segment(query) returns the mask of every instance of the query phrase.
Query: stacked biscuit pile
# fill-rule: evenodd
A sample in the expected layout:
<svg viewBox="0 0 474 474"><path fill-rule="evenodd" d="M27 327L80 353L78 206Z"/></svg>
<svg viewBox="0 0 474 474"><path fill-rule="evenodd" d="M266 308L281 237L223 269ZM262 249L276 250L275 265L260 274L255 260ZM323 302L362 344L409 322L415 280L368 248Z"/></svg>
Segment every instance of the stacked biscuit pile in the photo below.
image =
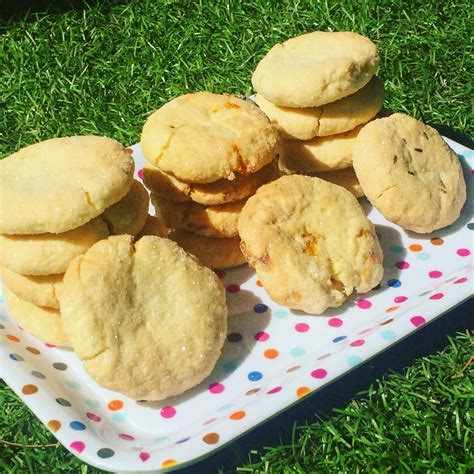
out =
<svg viewBox="0 0 474 474"><path fill-rule="evenodd" d="M257 92L254 100L280 130L284 138L279 161L280 169L287 174L295 173L315 176L345 187L358 197L364 196L352 167L352 157L355 140L362 126L376 116L383 104L383 85L381 80L374 76L379 62L377 47L367 38L351 32L314 32L290 39L273 47L257 66L252 78L252 82Z"/></svg>
<svg viewBox="0 0 474 474"><path fill-rule="evenodd" d="M0 262L6 300L13 315L24 328L43 340L58 345L70 345L63 329L59 307L59 296L62 290L64 274L72 260L85 252L94 244L110 235L129 234L136 235L141 231L147 218L149 198L145 188L138 182L133 180L134 165L129 151L118 142L104 137L86 136L52 139L24 148L0 162L2 183L0 225Z"/></svg>
<svg viewBox="0 0 474 474"><path fill-rule="evenodd" d="M169 236L186 250L199 258L203 264L213 269L229 268L245 263L239 244L237 225L239 214L248 197L254 194L258 187L277 178L279 173L275 160L280 145L279 132L253 103L230 95L219 95L206 92L199 92L179 97L166 104L150 116L144 126L141 139L142 150L148 162L143 172L144 183L151 191L151 199L157 215L172 231Z"/></svg>

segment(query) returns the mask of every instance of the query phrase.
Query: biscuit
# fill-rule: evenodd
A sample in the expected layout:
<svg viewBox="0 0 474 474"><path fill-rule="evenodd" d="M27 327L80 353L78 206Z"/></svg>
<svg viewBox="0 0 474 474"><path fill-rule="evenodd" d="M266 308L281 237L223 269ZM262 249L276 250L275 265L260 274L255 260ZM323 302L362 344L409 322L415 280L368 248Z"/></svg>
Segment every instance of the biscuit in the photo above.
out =
<svg viewBox="0 0 474 474"><path fill-rule="evenodd" d="M458 158L445 142L436 130L405 114L397 113L388 117L375 120L364 127L357 138L354 148L354 168L364 192L373 205L390 221L414 232L427 233L444 227L454 222L459 216L466 199L466 187L461 166Z"/></svg>
<svg viewBox="0 0 474 474"><path fill-rule="evenodd" d="M82 254L97 241L108 237L109 233L106 223L99 217L77 228L60 234L48 233L32 235L0 235L0 264L17 273L25 275L40 275L61 274L65 272L70 262L77 256Z"/></svg>
<svg viewBox="0 0 474 474"><path fill-rule="evenodd" d="M320 173L315 173L310 175L319 178L334 184L341 186L349 191L357 198L365 196L364 193L353 168L347 168L342 170L331 171Z"/></svg>
<svg viewBox="0 0 474 474"><path fill-rule="evenodd" d="M71 263L64 277L64 287L60 302L65 327L77 355L82 360L87 371L100 385L139 400L159 400L181 393L202 381L212 370L221 352L227 329L227 313L224 288L214 272L200 264L195 257L189 255L173 241L157 237L145 236L133 244L131 236L123 235L100 241Z"/></svg>
<svg viewBox="0 0 474 474"><path fill-rule="evenodd" d="M168 228L186 230L193 232L200 235L211 237L234 237L238 235L237 224L239 215L246 200L242 200L214 206L206 206L193 202L176 202L164 199L152 194L151 199L152 203L155 208L156 214L165 224Z"/></svg>
<svg viewBox="0 0 474 474"><path fill-rule="evenodd" d="M16 273L4 267L0 267L0 270L4 284L16 295L20 298L28 302L39 306L59 309L59 304L58 295L62 287L63 274L59 274L39 276L27 276Z"/></svg>
<svg viewBox="0 0 474 474"><path fill-rule="evenodd" d="M279 166L281 171L288 174L295 173L306 173L321 172L344 169L352 166L352 157L355 140L362 126L359 126L354 129L346 133L322 137L318 137L311 140L304 141L294 140L283 140L281 150L279 161Z"/></svg>
<svg viewBox="0 0 474 474"><path fill-rule="evenodd" d="M101 217L107 224L111 235L129 234L134 235L138 234L144 226L148 215L149 203L149 197L148 193L142 184L138 181L134 180L130 189L126 196L116 203L105 210Z"/></svg>
<svg viewBox="0 0 474 474"><path fill-rule="evenodd" d="M353 94L366 85L375 73L379 63L379 54L376 46L370 39L351 32L325 32L317 31L292 38L281 44L275 44L257 66L252 77L253 87L269 101L277 105L289 107L313 107L323 105Z"/></svg>
<svg viewBox="0 0 474 474"><path fill-rule="evenodd" d="M169 238L177 243L187 252L195 256L203 265L214 270L234 267L247 263L243 255L240 248L240 241L238 237L226 238L217 238L202 236L191 232L180 230L171 231Z"/></svg>
<svg viewBox="0 0 474 474"><path fill-rule="evenodd" d="M311 313L319 314L329 307L339 307L353 292L362 293L369 291L379 283L383 275L382 251L373 227L355 197L343 188L313 177L293 175L283 177L260 188L246 203L239 218L239 232L242 250L250 266L255 268L259 278L272 300L281 305Z"/></svg>
<svg viewBox="0 0 474 474"><path fill-rule="evenodd" d="M305 108L294 108L277 106L266 100L261 94L257 94L254 100L265 114L269 117L270 121L278 127L282 134L283 138L290 139L308 140L317 136L322 137L347 132L359 125L364 124L376 116L378 112L382 109L384 92L382 81L374 76L365 86L355 93L344 98L319 107Z"/></svg>
<svg viewBox="0 0 474 474"><path fill-rule="evenodd" d="M148 163L145 166L143 173L143 179L144 183L151 192L159 196L173 201L180 202L192 200L204 205L214 205L227 203L243 199L253 194L262 185L273 180L278 178L280 175L275 159L273 162L265 166L255 173L248 176L244 176L237 174L233 180L221 179L212 183L202 184L198 184L188 183L180 181L173 176L162 171L158 168Z"/></svg>
<svg viewBox="0 0 474 474"><path fill-rule="evenodd" d="M2 184L0 204L0 234L27 234L60 233L79 227L102 213L105 209L118 201L128 193L133 179L134 164L130 152L118 142L109 138L93 136L78 136L50 139L24 148L0 161L0 180Z"/></svg>
<svg viewBox="0 0 474 474"><path fill-rule="evenodd" d="M67 347L71 346L69 338L64 330L61 314L59 310L52 308L41 307L28 302L18 297L5 286L3 288L4 297L10 313L13 318L22 328L44 342L58 346Z"/></svg>
<svg viewBox="0 0 474 474"><path fill-rule="evenodd" d="M138 235L136 236L136 240L146 235L155 236L166 238L168 237L169 231L168 229L162 220L155 216L148 215L146 220L145 225Z"/></svg>
<svg viewBox="0 0 474 474"><path fill-rule="evenodd" d="M279 133L254 103L229 95L219 95L206 92L198 92L178 97L169 102L152 114L144 125L141 138L141 148L147 160L165 172L173 175L181 181L196 183L208 183L223 179L235 179L236 173L245 176L252 174L271 162L279 151Z"/></svg>

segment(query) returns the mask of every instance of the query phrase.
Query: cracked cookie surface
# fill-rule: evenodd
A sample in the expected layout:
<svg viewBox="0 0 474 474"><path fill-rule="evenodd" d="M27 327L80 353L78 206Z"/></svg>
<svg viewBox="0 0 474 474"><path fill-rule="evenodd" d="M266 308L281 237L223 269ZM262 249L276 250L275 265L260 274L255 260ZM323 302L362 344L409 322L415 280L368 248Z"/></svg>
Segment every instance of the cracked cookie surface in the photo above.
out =
<svg viewBox="0 0 474 474"><path fill-rule="evenodd" d="M84 224L100 214L108 207L118 201L128 193L133 179L134 164L130 152L117 141L105 137L91 136L77 136L50 139L24 148L0 161L0 179L1 183L0 208L0 234L26 234L59 233L74 229Z"/></svg>
<svg viewBox="0 0 474 474"><path fill-rule="evenodd" d="M256 172L275 158L279 147L279 133L257 106L250 102L231 95L220 95L207 92L198 92L177 97L160 108L149 117L144 126L141 137L142 151L149 162L182 181L194 183L209 183L222 179L234 179L236 173L247 176Z"/></svg>
<svg viewBox="0 0 474 474"><path fill-rule="evenodd" d="M382 251L373 227L355 197L345 189L314 177L293 175L283 177L260 188L244 207L239 220L239 232L242 250L250 266L255 268L259 278L272 300L281 305L315 314L319 314L329 307L339 307L353 292L362 293L369 291L379 283L383 275Z"/></svg>
<svg viewBox="0 0 474 474"><path fill-rule="evenodd" d="M201 264L171 240L147 235L133 244L131 236L115 236L99 242L71 263L64 277L64 290L60 296L61 310L65 327L75 352L84 363L86 370L100 385L139 400L159 400L181 393L202 381L211 371L220 355L227 331L227 313L224 288L215 273Z"/></svg>
<svg viewBox="0 0 474 474"><path fill-rule="evenodd" d="M266 100L261 94L257 94L254 100L260 108L279 129L285 139L309 140L313 138L343 133L353 129L357 126L366 123L374 117L382 109L384 92L382 81L374 76L365 86L355 93L337 101L319 107L305 108L294 108L277 106Z"/></svg>
<svg viewBox="0 0 474 474"><path fill-rule="evenodd" d="M436 130L405 114L397 113L388 117L375 120L364 127L357 137L354 147L353 166L365 194L375 207L390 221L408 230L423 233L428 233L453 223L459 216L466 199L466 188L461 166L458 158L445 142Z"/></svg>
<svg viewBox="0 0 474 474"><path fill-rule="evenodd" d="M256 91L260 93L269 101L277 105L289 107L314 107L333 102L354 93L367 84L376 71L379 63L379 55L376 45L369 39L358 34L350 32L327 32L317 31L292 38L280 44L274 45L257 66L252 76L252 83Z"/></svg>

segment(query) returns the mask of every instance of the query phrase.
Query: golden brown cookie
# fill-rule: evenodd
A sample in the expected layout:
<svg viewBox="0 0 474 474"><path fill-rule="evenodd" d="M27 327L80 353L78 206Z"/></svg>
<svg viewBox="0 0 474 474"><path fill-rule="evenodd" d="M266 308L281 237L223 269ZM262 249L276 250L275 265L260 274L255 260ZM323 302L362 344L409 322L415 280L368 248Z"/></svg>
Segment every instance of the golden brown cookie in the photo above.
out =
<svg viewBox="0 0 474 474"><path fill-rule="evenodd" d="M320 173L315 173L311 175L340 186L341 186L349 191L357 198L363 197L364 193L355 173L354 169L352 167L341 170L331 171Z"/></svg>
<svg viewBox="0 0 474 474"><path fill-rule="evenodd" d="M272 299L278 304L310 313L319 314L329 307L339 307L353 292L362 293L368 292L379 283L383 275L382 251L373 227L355 197L343 188L314 177L293 175L283 177L260 188L246 203L239 218L239 232L242 250L250 266L254 267L262 284Z"/></svg>
<svg viewBox="0 0 474 474"><path fill-rule="evenodd" d="M146 220L145 225L138 235L136 236L136 240L146 235L167 238L169 233L169 230L161 219L155 216L148 215Z"/></svg>

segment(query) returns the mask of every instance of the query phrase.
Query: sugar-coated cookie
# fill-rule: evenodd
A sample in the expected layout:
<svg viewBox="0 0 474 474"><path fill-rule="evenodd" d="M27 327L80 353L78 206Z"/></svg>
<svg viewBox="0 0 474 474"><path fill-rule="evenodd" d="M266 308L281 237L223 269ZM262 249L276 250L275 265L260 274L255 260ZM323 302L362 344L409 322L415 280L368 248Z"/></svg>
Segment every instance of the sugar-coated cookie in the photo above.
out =
<svg viewBox="0 0 474 474"><path fill-rule="evenodd" d="M147 163L143 171L143 180L148 189L153 193L166 199L178 202L188 201L191 200L207 206L227 203L243 199L255 193L259 186L278 178L280 174L275 160L273 162L265 166L255 173L247 176L236 174L234 180L221 179L211 183L203 184L187 183L179 180L170 174L166 173L149 163Z"/></svg>
<svg viewBox="0 0 474 474"><path fill-rule="evenodd" d="M245 264L246 260L240 249L240 240L238 237L226 238L217 238L202 236L189 231L179 230L171 231L169 238L177 243L187 252L195 256L204 265L214 270L230 268Z"/></svg>
<svg viewBox="0 0 474 474"><path fill-rule="evenodd" d="M292 38L281 44L276 44L259 63L252 76L252 83L256 91L263 95L267 100L277 105L289 107L314 107L333 102L356 92L367 84L376 71L379 63L379 55L376 45L369 39L353 32L325 32L317 31Z"/></svg>
<svg viewBox="0 0 474 474"><path fill-rule="evenodd" d="M227 332L227 313L224 288L214 272L201 264L171 240L147 235L133 244L131 235L111 237L96 244L83 255L73 261L66 272L60 300L64 323L76 353L84 362L86 370L100 385L139 400L159 400L181 393L202 381L211 372L220 354Z"/></svg>
<svg viewBox="0 0 474 474"><path fill-rule="evenodd" d="M255 104L231 95L220 95L207 92L198 92L177 97L160 108L149 117L143 128L141 139L142 151L149 162L182 181L194 183L208 183L223 179L234 179L237 173L246 176L252 174L271 162L278 152L279 142L279 133Z"/></svg>
<svg viewBox="0 0 474 474"><path fill-rule="evenodd" d="M206 206L193 202L176 202L168 200L152 194L151 199L152 203L155 208L156 214L165 224L168 228L186 230L190 231L203 236L223 238L228 237L234 237L238 235L237 224L239 215L246 200L242 200L214 206Z"/></svg>
<svg viewBox="0 0 474 474"><path fill-rule="evenodd" d="M0 234L26 234L61 233L77 228L99 215L108 207L118 201L128 193L133 179L134 164L130 152L117 141L105 137L89 136L74 136L47 140L24 148L0 161Z"/></svg>
<svg viewBox="0 0 474 474"><path fill-rule="evenodd" d="M304 141L294 140L283 140L280 153L279 164L280 170L285 173L306 173L321 172L344 169L352 166L352 157L355 140L362 127L361 125L350 131L340 134L323 137L317 137L311 140Z"/></svg>
<svg viewBox="0 0 474 474"><path fill-rule="evenodd" d="M363 197L364 193L355 173L354 169L352 167L341 170L322 172L324 173L315 173L311 175L340 186L341 186L349 191L357 198Z"/></svg>
<svg viewBox="0 0 474 474"><path fill-rule="evenodd" d="M354 292L365 293L378 284L383 276L382 251L373 227L355 197L345 189L314 177L293 175L283 177L260 188L246 203L239 218L239 232L242 250L250 266L255 268L259 278L270 297L278 304L310 313L319 314L329 307L338 307Z"/></svg>
<svg viewBox="0 0 474 474"><path fill-rule="evenodd" d="M277 106L266 100L261 94L257 94L254 99L260 108L279 129L285 139L309 140L313 138L343 133L352 130L357 126L366 123L377 115L383 105L384 90L382 81L374 76L365 86L355 93L337 101L319 107L303 108L294 108Z"/></svg>
<svg viewBox="0 0 474 474"><path fill-rule="evenodd" d="M388 117L375 120L364 127L355 141L353 163L355 171L364 192L373 205L390 221L406 229L421 233L429 233L453 223L459 216L466 199L466 187L461 166L458 158L445 142L436 130L405 114L397 113Z"/></svg>
<svg viewBox="0 0 474 474"><path fill-rule="evenodd" d="M71 344L69 338L65 332L60 311L56 309L38 306L28 302L18 297L4 285L3 290L5 301L11 315L18 323L22 328L44 342L68 348Z"/></svg>

